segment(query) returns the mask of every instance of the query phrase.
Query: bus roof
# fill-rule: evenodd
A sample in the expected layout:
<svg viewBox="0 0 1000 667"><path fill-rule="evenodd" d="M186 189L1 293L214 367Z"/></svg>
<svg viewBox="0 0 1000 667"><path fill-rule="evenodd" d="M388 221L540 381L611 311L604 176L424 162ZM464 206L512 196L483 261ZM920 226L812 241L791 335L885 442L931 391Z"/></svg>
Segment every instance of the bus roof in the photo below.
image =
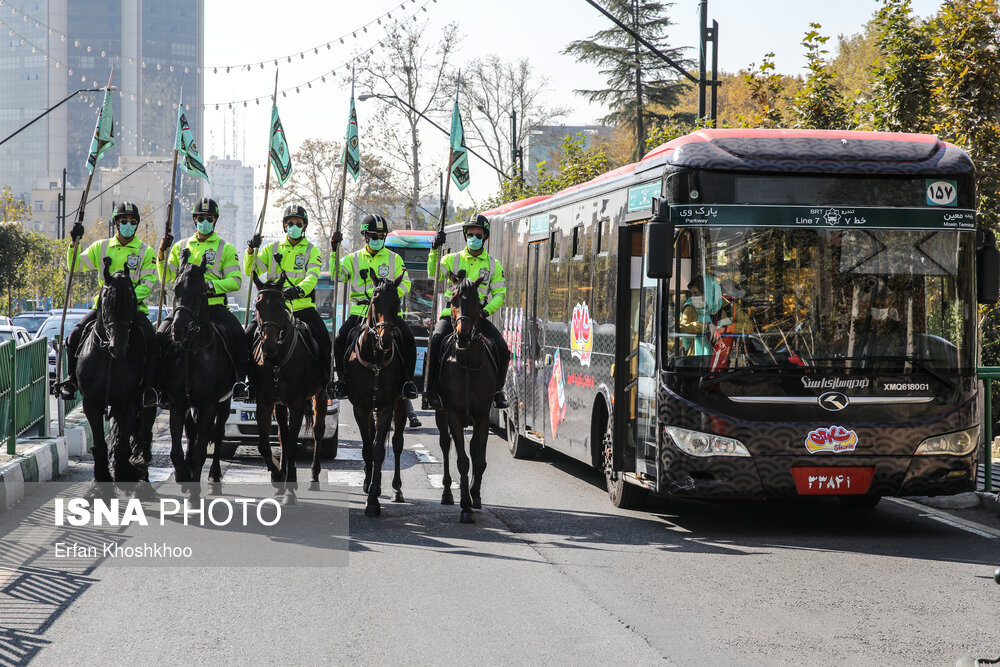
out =
<svg viewBox="0 0 1000 667"><path fill-rule="evenodd" d="M436 232L429 230L395 230L388 233L386 240L386 246L391 247L430 248Z"/></svg>

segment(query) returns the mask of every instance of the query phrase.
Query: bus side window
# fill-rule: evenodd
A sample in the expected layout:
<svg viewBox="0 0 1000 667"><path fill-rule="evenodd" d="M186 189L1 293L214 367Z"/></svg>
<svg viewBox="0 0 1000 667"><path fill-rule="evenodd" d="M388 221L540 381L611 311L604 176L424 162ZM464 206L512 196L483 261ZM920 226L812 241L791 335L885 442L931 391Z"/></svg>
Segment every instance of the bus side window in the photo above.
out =
<svg viewBox="0 0 1000 667"><path fill-rule="evenodd" d="M557 243L557 232L554 231L550 233L549 245L550 253L550 261L559 259L559 255Z"/></svg>
<svg viewBox="0 0 1000 667"><path fill-rule="evenodd" d="M582 259L584 254L583 225L579 225L573 228L572 247L572 255L573 259Z"/></svg>

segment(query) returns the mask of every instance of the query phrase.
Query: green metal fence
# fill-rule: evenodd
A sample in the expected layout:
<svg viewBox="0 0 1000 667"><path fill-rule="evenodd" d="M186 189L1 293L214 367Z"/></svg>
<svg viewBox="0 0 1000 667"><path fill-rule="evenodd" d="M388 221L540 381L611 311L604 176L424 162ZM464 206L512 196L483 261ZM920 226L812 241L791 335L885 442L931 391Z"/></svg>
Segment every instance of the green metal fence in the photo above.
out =
<svg viewBox="0 0 1000 667"><path fill-rule="evenodd" d="M19 347L13 340L0 344L0 436L7 441L7 454L14 454L17 437L38 423L40 435L48 436L48 348L46 339L40 339Z"/></svg>
<svg viewBox="0 0 1000 667"><path fill-rule="evenodd" d="M68 350L64 345L62 348L62 354L57 371L57 380L61 380L66 377L67 371L67 360ZM63 400L63 414L67 414L79 405L82 399L80 393L77 391L76 398L68 400ZM55 339L58 350L58 335Z"/></svg>
<svg viewBox="0 0 1000 667"><path fill-rule="evenodd" d="M994 380L1000 380L1000 367L979 367L977 370L979 378L983 380L984 392L984 442L985 446L984 459L985 468L984 473L984 490L990 493L993 489L992 482L992 457L993 435L992 396Z"/></svg>

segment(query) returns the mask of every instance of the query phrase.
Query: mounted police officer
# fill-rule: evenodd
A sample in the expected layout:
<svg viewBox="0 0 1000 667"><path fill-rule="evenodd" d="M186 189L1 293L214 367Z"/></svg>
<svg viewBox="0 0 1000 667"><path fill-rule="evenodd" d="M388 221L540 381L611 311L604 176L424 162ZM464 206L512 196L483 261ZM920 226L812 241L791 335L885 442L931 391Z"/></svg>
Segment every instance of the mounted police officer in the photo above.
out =
<svg viewBox="0 0 1000 667"><path fill-rule="evenodd" d="M362 220L361 231L366 243L363 248L341 259L338 280L349 285L350 315L341 327L334 343L338 376L338 381L331 387L333 395L338 398L346 398L345 368L347 347L351 332L367 314L368 306L376 278L394 280L402 275L403 279L398 288L398 294L401 299L409 292L411 285L402 257L384 247L386 237L389 231L385 217L369 214ZM403 356L406 379L402 388L404 398L413 399L417 397L416 388L412 380L416 363L416 346L414 336L408 325L397 315L396 328L400 334L400 350ZM331 240L331 247L335 252L342 239L342 235L336 231Z"/></svg>
<svg viewBox="0 0 1000 667"><path fill-rule="evenodd" d="M486 277L478 288L481 299L487 302L483 310L488 316L498 311L503 305L506 293L504 274L502 264L484 250L485 241L489 238L490 223L486 216L474 213L463 227L467 246L459 252L447 255L438 262L438 249L447 241L444 232L437 233L428 257L428 273L438 279L445 279L450 272L456 275L463 271L466 277L474 281L481 276ZM442 340L454 331L450 308L443 308L430 340L427 367L427 383L425 397L432 408L437 410L444 408L436 391L436 383L439 370ZM509 407L504 389L510 357L510 352L501 334L485 316L482 320L482 333L491 340L497 353L497 385L494 397L494 406L501 409ZM450 285L445 292L445 301L449 302L453 295Z"/></svg>
<svg viewBox="0 0 1000 667"><path fill-rule="evenodd" d="M299 205L289 205L284 211L282 220L285 237L261 247L262 240L260 234L256 234L248 243L248 248L243 265L244 271L248 276L255 272L265 280L278 279L283 271L290 284L282 290L295 318L307 324L318 346L319 361L324 371L324 387L328 383L330 374L331 352L330 334L315 307L315 288L320 276L322 265L322 252L304 237L308 222L308 214L305 208ZM257 328L256 319L252 319L247 328L247 341L252 344Z"/></svg>
<svg viewBox="0 0 1000 667"><path fill-rule="evenodd" d="M197 232L185 241L175 244L170 234L161 238L157 259L157 268L160 279L167 283L172 282L179 272L183 249L190 250L188 262L198 264L206 258L206 278L208 303L208 317L225 337L232 355L237 377L245 379L249 360L246 336L241 324L226 304L228 293L238 291L242 283L242 275L237 252L234 246L221 238L214 230L219 217L219 206L213 199L203 198L193 207L192 216ZM233 387L233 399L245 401L248 396L246 384L240 380ZM160 331L169 331L170 320L165 320Z"/></svg>
<svg viewBox="0 0 1000 667"><path fill-rule="evenodd" d="M151 294L155 281L154 250L136 237L140 215L138 207L134 203L122 201L116 206L113 213L111 223L116 229L115 237L94 242L83 252L77 254L76 271L102 271L105 256L112 260L108 270L113 273L127 269L133 284L141 316L137 320L150 361L155 360L155 330L148 316L147 297ZM76 354L86 327L97 318L97 302L95 297L95 308L82 318L74 328L65 343L68 353L68 379L61 384L60 391L61 397L68 400L73 399L77 393ZM144 406L154 406L158 400L155 390L148 386L144 395ZM71 238L75 243L84 236L84 226L78 221L71 230ZM67 257L67 264L72 263L73 251L70 247ZM147 376L146 384L153 379Z"/></svg>

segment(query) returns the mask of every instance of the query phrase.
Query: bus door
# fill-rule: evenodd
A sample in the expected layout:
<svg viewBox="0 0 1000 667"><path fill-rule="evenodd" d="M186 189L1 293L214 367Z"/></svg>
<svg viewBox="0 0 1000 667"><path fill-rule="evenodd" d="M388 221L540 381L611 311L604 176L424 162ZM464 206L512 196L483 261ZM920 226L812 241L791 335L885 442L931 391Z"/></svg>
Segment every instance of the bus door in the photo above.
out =
<svg viewBox="0 0 1000 667"><path fill-rule="evenodd" d="M547 405L545 376L544 339L545 296L547 272L548 240L529 243L527 255L525 291L525 309L523 323L522 353L524 362L523 383L520 393L523 405L523 422L526 433L533 435L538 439L543 438Z"/></svg>
<svg viewBox="0 0 1000 667"><path fill-rule="evenodd" d="M656 367L657 281L646 277L644 262L644 247L646 224L629 226L621 230L619 261L617 341L615 384L615 430L614 469L655 475L656 445Z"/></svg>

